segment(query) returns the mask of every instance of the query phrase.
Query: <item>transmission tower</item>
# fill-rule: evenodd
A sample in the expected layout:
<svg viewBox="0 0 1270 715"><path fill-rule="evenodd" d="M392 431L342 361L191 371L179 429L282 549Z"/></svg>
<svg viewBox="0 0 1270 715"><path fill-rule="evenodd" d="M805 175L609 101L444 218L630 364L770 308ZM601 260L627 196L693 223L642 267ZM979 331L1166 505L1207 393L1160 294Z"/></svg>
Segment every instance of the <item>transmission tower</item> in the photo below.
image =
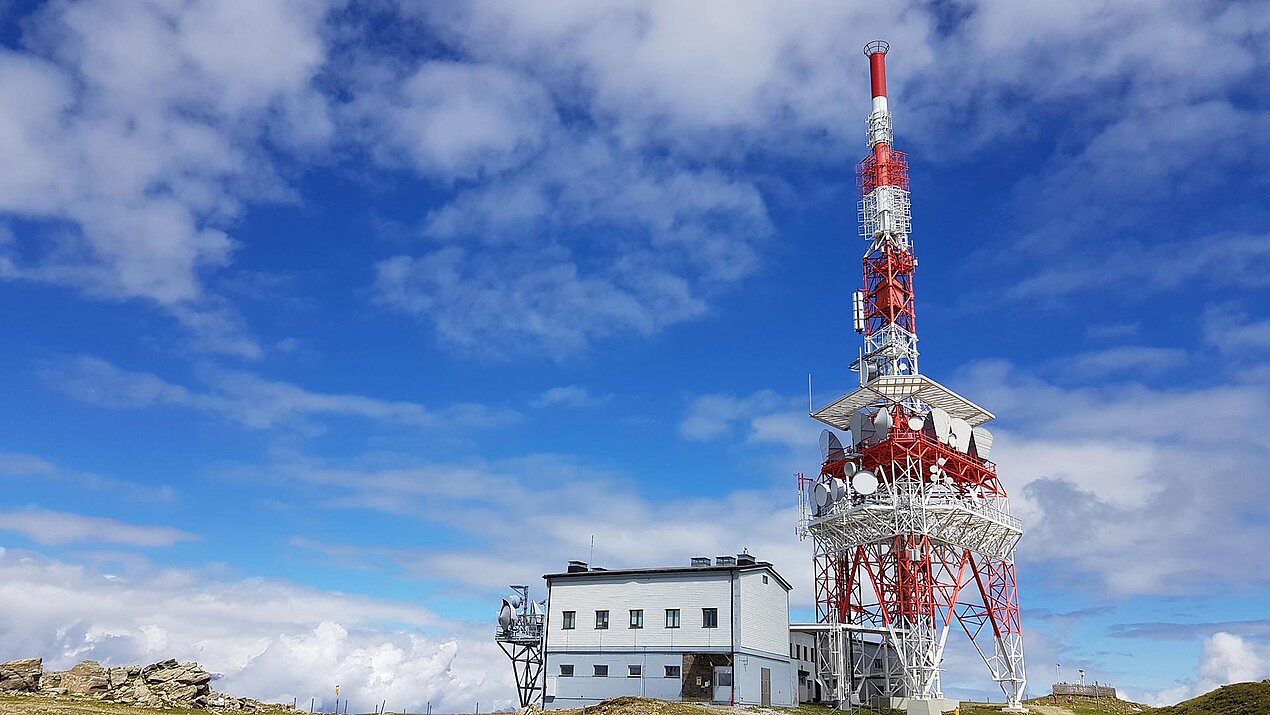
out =
<svg viewBox="0 0 1270 715"><path fill-rule="evenodd" d="M909 698L911 712L924 712L922 702L942 699L941 662L950 631L964 630L1004 693L1008 712L1026 712L1021 703L1026 682L1014 555L1023 531L990 459L993 435L982 427L994 415L919 372L913 281L914 270L907 154L893 149L892 120L887 101L885 60L889 45L877 40L864 48L870 63L873 101L867 125L870 153L858 166L860 235L869 245L863 257L863 289L853 295L853 321L864 342L853 368L859 372L861 387L813 413L813 417L847 434L844 439L826 429L821 437L823 463L818 478L799 477L800 535L813 541L817 621L833 627L821 629L817 677L841 709L855 707L876 696ZM894 672L879 672L864 639L880 634L893 652Z"/></svg>

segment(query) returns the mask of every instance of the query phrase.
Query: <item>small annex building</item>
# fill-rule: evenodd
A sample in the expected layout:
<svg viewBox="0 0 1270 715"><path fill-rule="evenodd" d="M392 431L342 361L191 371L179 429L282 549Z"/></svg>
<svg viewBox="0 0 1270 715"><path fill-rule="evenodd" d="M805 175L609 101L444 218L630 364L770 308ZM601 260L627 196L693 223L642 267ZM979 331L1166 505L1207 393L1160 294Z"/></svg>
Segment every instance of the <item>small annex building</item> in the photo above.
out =
<svg viewBox="0 0 1270 715"><path fill-rule="evenodd" d="M552 709L579 708L622 695L672 700L794 707L799 700L799 677L793 660L789 616L789 584L771 565L745 553L734 557L692 558L690 566L607 570L572 561L565 572L545 575L548 593L545 638L545 708Z"/></svg>

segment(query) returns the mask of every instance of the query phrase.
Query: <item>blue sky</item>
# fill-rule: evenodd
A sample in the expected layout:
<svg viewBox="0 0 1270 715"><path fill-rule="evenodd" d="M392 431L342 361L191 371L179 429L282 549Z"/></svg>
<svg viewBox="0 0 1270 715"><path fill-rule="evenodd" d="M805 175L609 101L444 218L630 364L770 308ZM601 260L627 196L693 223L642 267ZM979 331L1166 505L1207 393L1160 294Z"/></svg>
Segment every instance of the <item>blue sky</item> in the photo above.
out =
<svg viewBox="0 0 1270 715"><path fill-rule="evenodd" d="M0 395L0 659L41 654L55 667L88 657L115 663L189 657L224 675L225 690L268 698L324 697L337 681L357 705L458 708L511 702L510 670L488 637L500 590L583 557L611 567L664 564L749 548L792 580L797 614L810 613L810 547L795 538L793 472L817 469L816 425L805 416L807 373L821 405L853 386L849 296L860 280L853 166L863 155L868 93L865 41L887 38L897 144L911 156L922 370L997 413L995 457L1028 533L1018 553L1032 694L1046 690L1058 661L1146 701L1173 701L1224 682L1270 677L1264 466L1270 317L1267 313L1270 16L1255 3L604 3L214 2L0 2ZM965 698L993 693L966 642L950 647L945 690Z"/></svg>

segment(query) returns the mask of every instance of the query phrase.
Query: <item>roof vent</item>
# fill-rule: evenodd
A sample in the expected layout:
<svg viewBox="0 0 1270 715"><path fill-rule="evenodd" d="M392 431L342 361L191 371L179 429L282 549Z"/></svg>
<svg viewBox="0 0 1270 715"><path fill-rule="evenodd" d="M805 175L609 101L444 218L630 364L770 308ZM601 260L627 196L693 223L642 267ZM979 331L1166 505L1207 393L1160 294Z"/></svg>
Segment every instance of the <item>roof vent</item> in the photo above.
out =
<svg viewBox="0 0 1270 715"><path fill-rule="evenodd" d="M691 557L691 566L695 568L704 567L709 567L711 564L711 559L708 557Z"/></svg>
<svg viewBox="0 0 1270 715"><path fill-rule="evenodd" d="M736 565L736 558L732 556L716 556L715 562L717 566L732 566Z"/></svg>
<svg viewBox="0 0 1270 715"><path fill-rule="evenodd" d="M748 553L744 553L736 555L736 563L739 565L754 565L756 562L756 558L752 555Z"/></svg>
<svg viewBox="0 0 1270 715"><path fill-rule="evenodd" d="M567 573L571 573L586 572L588 569L588 565L586 562L578 561L568 561Z"/></svg>

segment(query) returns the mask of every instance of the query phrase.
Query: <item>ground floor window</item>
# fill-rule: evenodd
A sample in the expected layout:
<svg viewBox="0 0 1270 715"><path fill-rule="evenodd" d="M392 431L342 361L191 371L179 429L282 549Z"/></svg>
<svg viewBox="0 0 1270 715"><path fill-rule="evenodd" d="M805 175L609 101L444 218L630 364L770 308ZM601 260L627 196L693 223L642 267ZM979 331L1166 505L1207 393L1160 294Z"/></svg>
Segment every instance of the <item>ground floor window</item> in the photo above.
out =
<svg viewBox="0 0 1270 715"><path fill-rule="evenodd" d="M665 668L665 678L681 678L681 666L675 665L667 665Z"/></svg>
<svg viewBox="0 0 1270 715"><path fill-rule="evenodd" d="M628 666L628 677L634 678L638 678L642 676L642 666L637 664L633 664Z"/></svg>
<svg viewBox="0 0 1270 715"><path fill-rule="evenodd" d="M561 664L559 667L560 673L560 677L572 677L574 674L574 664Z"/></svg>
<svg viewBox="0 0 1270 715"><path fill-rule="evenodd" d="M593 665L593 677L607 677L608 673L608 665Z"/></svg>

